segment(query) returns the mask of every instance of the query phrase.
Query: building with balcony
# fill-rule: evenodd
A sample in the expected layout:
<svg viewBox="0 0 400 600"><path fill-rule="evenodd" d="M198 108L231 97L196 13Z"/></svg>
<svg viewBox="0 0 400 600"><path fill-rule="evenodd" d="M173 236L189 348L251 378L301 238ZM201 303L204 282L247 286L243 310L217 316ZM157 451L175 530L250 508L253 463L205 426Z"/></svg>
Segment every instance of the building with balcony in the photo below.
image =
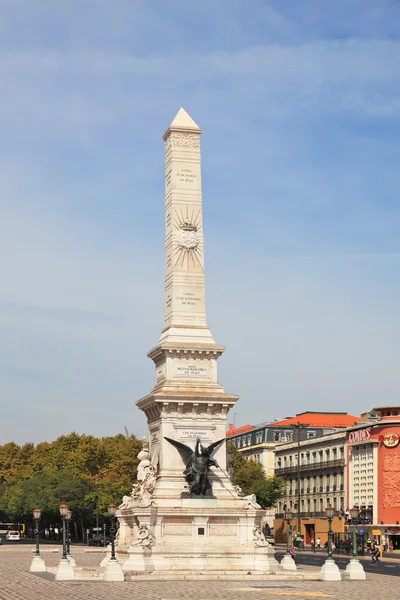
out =
<svg viewBox="0 0 400 600"><path fill-rule="evenodd" d="M275 448L275 472L285 478L287 483L287 493L277 504L274 525L275 539L283 542L286 538L286 525L284 517L288 509L293 511L292 527L304 537L305 543L320 537L322 543L326 542L328 529L325 511L330 504L336 510L333 526L334 533L346 533L348 526L348 508L355 506L359 509L358 524L366 536L385 538L392 549L400 549L400 406L381 406L362 414L360 420L351 426L312 440L301 440L297 443L281 444Z"/></svg>
<svg viewBox="0 0 400 600"><path fill-rule="evenodd" d="M347 430L343 429L338 431L314 438L293 443L278 445L275 450L275 473L285 478L287 485L286 496L277 502L274 528L277 541L283 541L285 528L284 514L289 508L293 513L293 526L296 533L304 536L305 542L309 544L312 538L319 537L325 542L323 533L326 529L325 509L329 506L334 506L336 513L334 524L335 531L344 531L344 517L346 506L346 477L345 473L346 457L346 442Z"/></svg>

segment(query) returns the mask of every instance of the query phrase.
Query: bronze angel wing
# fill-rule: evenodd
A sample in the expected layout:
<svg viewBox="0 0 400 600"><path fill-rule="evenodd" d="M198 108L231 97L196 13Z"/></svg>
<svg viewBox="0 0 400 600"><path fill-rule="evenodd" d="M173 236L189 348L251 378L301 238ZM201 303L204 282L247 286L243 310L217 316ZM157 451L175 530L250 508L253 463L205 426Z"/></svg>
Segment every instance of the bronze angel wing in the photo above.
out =
<svg viewBox="0 0 400 600"><path fill-rule="evenodd" d="M213 443L207 447L207 453L211 456L221 444L225 441L226 441L226 438L223 438Z"/></svg>
<svg viewBox="0 0 400 600"><path fill-rule="evenodd" d="M182 443L164 436L164 440L165 439L176 448L181 456L185 466L187 466L191 460L194 454L194 451L188 446Z"/></svg>

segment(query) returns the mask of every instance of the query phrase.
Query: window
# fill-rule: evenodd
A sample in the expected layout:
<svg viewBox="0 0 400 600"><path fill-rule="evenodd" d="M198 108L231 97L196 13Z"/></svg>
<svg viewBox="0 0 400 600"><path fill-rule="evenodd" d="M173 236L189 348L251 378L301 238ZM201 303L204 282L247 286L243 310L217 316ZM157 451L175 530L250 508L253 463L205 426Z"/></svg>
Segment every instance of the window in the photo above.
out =
<svg viewBox="0 0 400 600"><path fill-rule="evenodd" d="M248 434L247 437L247 444L250 445L251 445L251 434Z"/></svg>
<svg viewBox="0 0 400 600"><path fill-rule="evenodd" d="M316 431L307 431L307 439L312 439L316 437Z"/></svg>
<svg viewBox="0 0 400 600"><path fill-rule="evenodd" d="M263 439L263 431L259 432L257 432L256 435L256 442L257 444L262 443Z"/></svg>
<svg viewBox="0 0 400 600"><path fill-rule="evenodd" d="M240 448L241 446L241 439L239 438L237 438L236 443L237 448Z"/></svg>
<svg viewBox="0 0 400 600"><path fill-rule="evenodd" d="M276 431L275 431L273 435L274 437L274 441L280 441L280 434L281 436L280 432Z"/></svg>
<svg viewBox="0 0 400 600"><path fill-rule="evenodd" d="M293 432L291 431L284 431L284 436L285 434L286 439L288 442L292 441L293 437Z"/></svg>

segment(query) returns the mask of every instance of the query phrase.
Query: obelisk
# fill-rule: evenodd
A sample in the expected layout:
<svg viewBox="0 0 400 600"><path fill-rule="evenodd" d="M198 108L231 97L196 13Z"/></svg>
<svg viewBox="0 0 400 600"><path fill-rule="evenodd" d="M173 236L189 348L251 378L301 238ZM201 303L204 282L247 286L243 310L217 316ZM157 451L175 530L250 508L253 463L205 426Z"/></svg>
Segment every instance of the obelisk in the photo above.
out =
<svg viewBox="0 0 400 600"><path fill-rule="evenodd" d="M140 400L136 405L146 413L150 427L152 461L158 461L159 473L157 494L163 486L164 477L168 475L169 482L175 477L177 487L182 486L182 464L179 453L163 440L165 436L184 442L194 442L197 434L208 444L225 437L227 412L237 402L237 397L225 393L217 378L217 360L225 348L216 344L206 322L205 302L204 254L201 171L200 136L202 131L182 107L163 136L165 144L165 242L166 264L165 287L165 324L158 344L148 355L156 364L156 384L151 394ZM225 447L221 447L216 456L222 467L226 464Z"/></svg>
<svg viewBox="0 0 400 600"><path fill-rule="evenodd" d="M204 255L200 150L200 129L182 107L163 137L165 145L165 232L166 269L165 286L165 325L158 344L147 355L155 362L157 382L150 393L136 403L147 417L150 439L139 455L138 481L134 486L130 497L125 496L117 514L120 524L118 550L129 555L122 569L127 573L163 573L170 578L171 573L233 572L261 574L269 573L278 567L260 529L261 518L264 512L252 497L241 497L226 473L226 447L225 442L227 413L237 400L237 396L225 393L217 378L217 360L225 348L216 344L206 322L205 305ZM192 456L198 436L204 449L219 441L213 456L218 462L206 473L212 488L201 495L192 494L184 474L188 455Z"/></svg>
<svg viewBox="0 0 400 600"><path fill-rule="evenodd" d="M200 142L201 130L182 107L163 137L165 144L165 239L166 261L165 294L165 326L160 339L160 343L200 343L215 344L206 322L205 305L204 253Z"/></svg>

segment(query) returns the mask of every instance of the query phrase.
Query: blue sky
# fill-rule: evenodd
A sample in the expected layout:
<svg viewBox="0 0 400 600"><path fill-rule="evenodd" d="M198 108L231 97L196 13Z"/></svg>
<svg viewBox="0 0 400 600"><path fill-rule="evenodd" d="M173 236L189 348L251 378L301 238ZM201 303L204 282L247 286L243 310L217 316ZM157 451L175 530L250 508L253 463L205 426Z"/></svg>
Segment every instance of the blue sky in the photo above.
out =
<svg viewBox="0 0 400 600"><path fill-rule="evenodd" d="M400 166L400 4L395 0L302 0L205 0L199 1L123 0L0 0L0 215L0 395L1 401L0 442L50 440L71 430L108 436L127 429L142 436L146 422L133 403L153 388L155 368L145 353L157 343L163 324L164 210L163 133L182 104L202 129L203 189L208 322L218 343L228 346L219 366L219 378L226 391L240 395L235 423L254 423L307 410L343 410L357 414L376 405L399 401L400 325L399 311L400 275L399 208Z"/></svg>

